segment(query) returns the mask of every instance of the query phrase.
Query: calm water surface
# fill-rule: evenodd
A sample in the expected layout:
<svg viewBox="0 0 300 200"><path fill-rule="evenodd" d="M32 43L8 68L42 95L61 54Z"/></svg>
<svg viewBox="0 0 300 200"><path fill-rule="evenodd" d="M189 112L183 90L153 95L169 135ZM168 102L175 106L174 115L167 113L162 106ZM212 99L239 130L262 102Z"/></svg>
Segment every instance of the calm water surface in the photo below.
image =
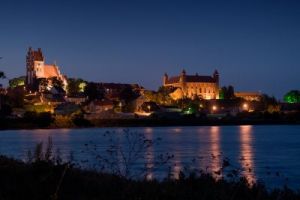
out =
<svg viewBox="0 0 300 200"><path fill-rule="evenodd" d="M212 126L190 127L161 127L129 128L130 130L145 134L145 138L152 139L161 138L160 142L152 147L147 149L147 153L154 156L163 153L169 153L174 155L174 158L170 161L172 170L175 174L182 170L184 166L191 166L203 169L217 170L221 167L222 157L228 157L233 165L238 168L244 168L251 169L243 174L250 180L263 180L270 187L278 187L286 184L295 189L300 189L300 126ZM17 158L26 159L27 151L33 149L38 142L45 141L51 136L55 147L60 149L60 151L66 159L71 151L78 162L85 159L94 160L91 154L86 151L86 144L97 144L100 149L105 150L109 144L104 136L106 131L114 132L118 134L123 132L123 128L96 128L92 129L69 129L47 130L12 130L0 132L0 153ZM162 173L167 174L167 170L163 168L164 172L154 172L151 176L158 176L157 174ZM151 166L151 158L147 160Z"/></svg>

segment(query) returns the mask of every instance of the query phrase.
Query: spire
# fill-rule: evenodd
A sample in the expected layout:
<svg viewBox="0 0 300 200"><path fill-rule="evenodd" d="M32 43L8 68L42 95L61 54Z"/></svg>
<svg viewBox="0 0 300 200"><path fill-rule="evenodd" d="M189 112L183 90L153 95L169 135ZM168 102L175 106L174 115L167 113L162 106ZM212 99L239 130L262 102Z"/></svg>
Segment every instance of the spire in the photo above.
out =
<svg viewBox="0 0 300 200"><path fill-rule="evenodd" d="M219 85L219 73L216 69L213 74L213 77L217 84Z"/></svg>
<svg viewBox="0 0 300 200"><path fill-rule="evenodd" d="M219 75L219 73L215 68L214 75Z"/></svg>
<svg viewBox="0 0 300 200"><path fill-rule="evenodd" d="M163 83L165 86L168 82L168 77L167 73L165 73L163 79Z"/></svg>

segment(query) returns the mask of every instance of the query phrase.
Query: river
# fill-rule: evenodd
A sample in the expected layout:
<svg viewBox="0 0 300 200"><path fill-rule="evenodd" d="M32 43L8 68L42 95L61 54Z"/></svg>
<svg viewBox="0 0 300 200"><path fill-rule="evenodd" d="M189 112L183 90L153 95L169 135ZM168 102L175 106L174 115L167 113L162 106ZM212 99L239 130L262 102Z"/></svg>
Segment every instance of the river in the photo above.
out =
<svg viewBox="0 0 300 200"><path fill-rule="evenodd" d="M266 183L268 187L280 187L286 184L290 187L296 189L300 189L300 126L294 125L281 125L275 126L266 125L252 126L204 126L182 127L141 127L125 128L132 132L141 133L147 139L155 141L154 145L150 145L143 149L144 159L144 163L140 160L135 166L146 164L150 171L146 176L151 178L156 177L166 176L169 169L175 177L178 176L178 172L187 168L208 170L216 172L220 169L225 158L229 159L231 166L236 169L240 169L240 173L250 181L262 180ZM0 153L5 155L24 160L27 158L28 150L33 150L37 143L42 141L47 143L48 137L52 138L54 149L59 149L63 159L69 159L71 151L74 156L73 160L85 167L90 167L97 165L94 157L95 151L100 154L105 154L111 142L108 138L115 135L124 142L124 128L90 128L88 129L65 129L21 130L8 130L0 132ZM152 168L159 154L167 154L175 156L168 161L167 166L163 165L155 171ZM129 151L125 146L122 151ZM96 149L90 148L94 145Z"/></svg>

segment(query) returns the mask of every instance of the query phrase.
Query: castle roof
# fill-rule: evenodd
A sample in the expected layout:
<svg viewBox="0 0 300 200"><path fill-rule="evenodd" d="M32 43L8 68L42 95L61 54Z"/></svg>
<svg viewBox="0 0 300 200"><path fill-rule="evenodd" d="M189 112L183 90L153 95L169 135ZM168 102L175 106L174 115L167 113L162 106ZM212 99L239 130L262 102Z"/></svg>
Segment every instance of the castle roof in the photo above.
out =
<svg viewBox="0 0 300 200"><path fill-rule="evenodd" d="M215 81L215 79L214 78L210 76L206 76L192 75L187 75L186 78L186 82L205 82L214 83Z"/></svg>
<svg viewBox="0 0 300 200"><path fill-rule="evenodd" d="M185 82L199 82L212 83L216 82L214 78L210 76L206 76L194 75L186 75L185 78ZM168 84L178 83L180 80L180 76L173 76L175 77L170 77L168 80Z"/></svg>
<svg viewBox="0 0 300 200"><path fill-rule="evenodd" d="M180 79L180 76L173 76L175 77L170 77L168 80L168 82L169 84L174 83L178 83Z"/></svg>

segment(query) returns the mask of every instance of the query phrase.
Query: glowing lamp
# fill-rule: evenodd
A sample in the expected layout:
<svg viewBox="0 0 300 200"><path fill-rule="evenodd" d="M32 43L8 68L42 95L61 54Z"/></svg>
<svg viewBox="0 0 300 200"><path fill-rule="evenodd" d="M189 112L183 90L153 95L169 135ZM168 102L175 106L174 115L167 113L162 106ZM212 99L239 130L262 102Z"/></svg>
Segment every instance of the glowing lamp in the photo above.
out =
<svg viewBox="0 0 300 200"><path fill-rule="evenodd" d="M246 110L248 110L249 106L247 103L244 103L243 105L243 109Z"/></svg>
<svg viewBox="0 0 300 200"><path fill-rule="evenodd" d="M146 107L148 108L148 112L152 111L151 110L151 106L149 105Z"/></svg>
<svg viewBox="0 0 300 200"><path fill-rule="evenodd" d="M217 110L217 106L215 105L213 105L212 108L213 111L216 111Z"/></svg>

